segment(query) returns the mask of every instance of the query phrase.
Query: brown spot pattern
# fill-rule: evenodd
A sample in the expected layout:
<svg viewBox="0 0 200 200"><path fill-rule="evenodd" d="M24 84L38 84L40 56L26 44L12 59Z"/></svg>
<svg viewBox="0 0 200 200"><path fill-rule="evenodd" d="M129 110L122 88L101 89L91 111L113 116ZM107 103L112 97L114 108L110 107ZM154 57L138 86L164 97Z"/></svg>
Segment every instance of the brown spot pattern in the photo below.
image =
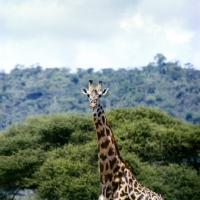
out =
<svg viewBox="0 0 200 200"><path fill-rule="evenodd" d="M100 163L100 172L102 173L104 169L104 165Z"/></svg>
<svg viewBox="0 0 200 200"><path fill-rule="evenodd" d="M102 121L104 125L105 123L105 118L102 114Z"/></svg>
<svg viewBox="0 0 200 200"><path fill-rule="evenodd" d="M111 159L110 161L110 169L113 169L114 165L115 164L117 160L115 156L112 161Z"/></svg>
<svg viewBox="0 0 200 200"><path fill-rule="evenodd" d="M114 155L114 151L112 147L111 147L108 152L109 157L110 156Z"/></svg>
<svg viewBox="0 0 200 200"><path fill-rule="evenodd" d="M135 200L136 198L139 200L146 200L154 198L158 200L163 200L162 197L155 193L149 189L141 185L135 178L131 171L130 167L125 163L123 161L119 153L116 141L114 137L111 129L106 119L102 106L97 107L97 113L94 114L94 122L96 130L98 141L99 166L101 175L100 176L100 180L102 184L102 195L107 197L109 200L113 199L126 200ZM111 135L111 140L109 138L105 138ZM103 143L101 139L101 138L103 138ZM115 155L114 158L111 156ZM107 152L107 155L104 153Z"/></svg>
<svg viewBox="0 0 200 200"><path fill-rule="evenodd" d="M109 140L105 140L107 141L101 143L101 148L103 149L107 149L107 148L109 144Z"/></svg>
<svg viewBox="0 0 200 200"><path fill-rule="evenodd" d="M107 156L102 153L100 156L100 157L104 162L106 160Z"/></svg>
<svg viewBox="0 0 200 200"><path fill-rule="evenodd" d="M110 131L107 127L106 130L107 136L110 136Z"/></svg>

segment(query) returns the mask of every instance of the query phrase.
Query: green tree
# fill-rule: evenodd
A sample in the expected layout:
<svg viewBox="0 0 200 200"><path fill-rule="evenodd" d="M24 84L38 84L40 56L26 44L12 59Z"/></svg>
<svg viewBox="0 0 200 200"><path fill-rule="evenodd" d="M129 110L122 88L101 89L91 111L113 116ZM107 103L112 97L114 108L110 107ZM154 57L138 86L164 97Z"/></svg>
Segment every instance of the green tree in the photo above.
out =
<svg viewBox="0 0 200 200"><path fill-rule="evenodd" d="M166 61L166 57L162 54L158 53L160 54L157 54L154 58L154 59L156 62L158 66L162 66L165 62Z"/></svg>

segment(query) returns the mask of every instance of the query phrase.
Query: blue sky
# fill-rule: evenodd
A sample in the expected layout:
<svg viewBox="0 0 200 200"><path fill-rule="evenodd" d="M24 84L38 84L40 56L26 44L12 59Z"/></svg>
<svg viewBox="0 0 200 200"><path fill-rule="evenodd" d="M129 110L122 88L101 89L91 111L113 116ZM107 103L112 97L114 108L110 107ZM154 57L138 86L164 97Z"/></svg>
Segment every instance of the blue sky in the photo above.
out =
<svg viewBox="0 0 200 200"><path fill-rule="evenodd" d="M161 0L126 0L122 1L110 0L97 0L93 1L89 0L47 0L0 0L0 69L8 72L18 64L29 66L38 63L44 68L55 67L67 67L72 69L81 68L85 69L89 68L93 68L97 71L104 68L131 68L144 66L153 61L156 54L161 52L170 61L179 60L183 66L188 62L194 65L195 68L200 69L200 0Z"/></svg>

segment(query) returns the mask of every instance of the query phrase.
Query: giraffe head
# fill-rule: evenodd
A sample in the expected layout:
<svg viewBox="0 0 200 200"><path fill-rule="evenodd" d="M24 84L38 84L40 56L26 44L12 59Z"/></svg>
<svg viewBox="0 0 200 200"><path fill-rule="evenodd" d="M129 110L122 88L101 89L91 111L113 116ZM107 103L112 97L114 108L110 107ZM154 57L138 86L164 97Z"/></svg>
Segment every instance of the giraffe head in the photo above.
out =
<svg viewBox="0 0 200 200"><path fill-rule="evenodd" d="M89 80L89 87L88 91L86 88L81 88L82 92L87 95L89 99L89 103L90 105L93 109L99 105L100 104L100 100L99 100L101 96L106 94L107 93L109 89L107 88L106 88L101 91L102 81L99 81L98 85L95 87L94 88L93 81L91 80Z"/></svg>

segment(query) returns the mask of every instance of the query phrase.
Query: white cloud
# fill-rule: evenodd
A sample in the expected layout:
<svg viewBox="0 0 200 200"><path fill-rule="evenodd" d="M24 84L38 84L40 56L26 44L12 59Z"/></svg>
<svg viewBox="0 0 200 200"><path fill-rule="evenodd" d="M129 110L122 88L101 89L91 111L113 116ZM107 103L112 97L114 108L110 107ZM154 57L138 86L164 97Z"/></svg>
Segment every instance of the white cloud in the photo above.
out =
<svg viewBox="0 0 200 200"><path fill-rule="evenodd" d="M85 0L70 1L58 0L12 0L8 1L0 1L0 69L4 68L10 69L19 63L28 66L35 63L40 63L41 66L46 67L65 66L73 68L87 68L92 67L98 70L107 67L111 68L143 66L152 61L154 56L158 53L163 53L169 60L173 59L177 59L184 63L189 62L193 63L195 67L200 69L200 31L199 27L200 21L200 1L193 1L185 0L181 1L167 0L142 0L134 1L130 0L119 2L112 0L93 1Z"/></svg>
<svg viewBox="0 0 200 200"><path fill-rule="evenodd" d="M196 34L200 35L198 32L192 29L187 28L185 21L188 21L184 17L184 12L189 2L188 1L186 6L186 1L181 4L173 3L172 1L168 1L168 3L159 1L150 1L141 1L142 3L138 5L136 13L129 10L121 21L120 25L122 29L140 41L140 47L138 50L143 53L145 50L147 55L159 53L163 53L167 58L169 55L169 59L178 60L178 59L183 62L193 62L196 64L195 68L200 68L200 59L194 59L194 52L198 53L200 51L199 47L195 49L193 48L192 43ZM194 41L198 41L197 39ZM151 3L154 2L154 4Z"/></svg>
<svg viewBox="0 0 200 200"><path fill-rule="evenodd" d="M109 68L110 66L109 60L108 60L105 52L100 52L103 50L104 50L101 45L97 42L95 42L95 46L93 43L83 42L78 46L78 52L76 57L76 61L75 65L80 67L81 68L94 68L94 67L98 70L102 68Z"/></svg>
<svg viewBox="0 0 200 200"><path fill-rule="evenodd" d="M166 32L166 38L169 42L173 43L182 44L190 42L190 40L193 36L194 34L191 32L183 31L179 31L179 32L175 30L169 30L167 31Z"/></svg>

